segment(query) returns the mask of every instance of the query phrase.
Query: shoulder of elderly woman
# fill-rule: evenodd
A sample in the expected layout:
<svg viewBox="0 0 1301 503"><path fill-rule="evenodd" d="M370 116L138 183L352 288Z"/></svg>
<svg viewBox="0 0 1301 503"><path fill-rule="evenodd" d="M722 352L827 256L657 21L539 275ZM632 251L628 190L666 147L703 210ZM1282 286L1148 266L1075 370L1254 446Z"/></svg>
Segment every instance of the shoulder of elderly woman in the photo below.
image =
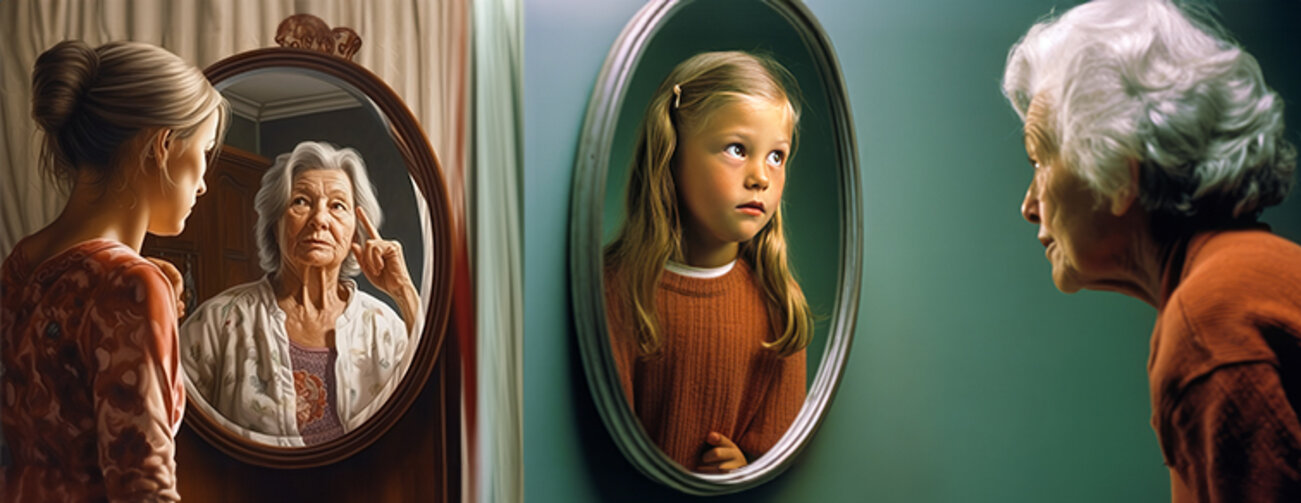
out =
<svg viewBox="0 0 1301 503"><path fill-rule="evenodd" d="M357 303L357 307L363 312L369 312L377 316L385 318L394 318L401 321L400 315L389 305L373 295L360 289L356 289L353 301Z"/></svg>
<svg viewBox="0 0 1301 503"><path fill-rule="evenodd" d="M405 351L408 330L405 321L391 306L372 295L357 288L349 310L355 312L361 318L351 324L352 330L363 332L359 334L355 333L352 336L363 335L368 338L379 336L377 342L385 346L393 346L398 356ZM361 343L366 346L373 343Z"/></svg>
<svg viewBox="0 0 1301 503"><path fill-rule="evenodd" d="M1177 299L1186 307L1193 307L1215 311L1234 307L1257 310L1271 306L1298 314L1301 309L1301 246L1263 229L1244 229L1204 233L1193 238L1187 246L1181 278L1171 297L1172 301Z"/></svg>
<svg viewBox="0 0 1301 503"><path fill-rule="evenodd" d="M1202 234L1189 243L1181 282L1163 307L1154 332L1148 370L1153 411L1153 424L1166 462L1177 476L1172 477L1172 489L1179 501L1297 501L1301 493L1301 473L1295 470L1295 460L1301 457L1301 428L1291 400L1301 389L1296 373L1301 370L1301 246L1260 229Z"/></svg>
<svg viewBox="0 0 1301 503"><path fill-rule="evenodd" d="M258 280L233 286L205 301L189 315L182 324L182 333L192 332L206 328L214 328L221 325L224 321L246 317L250 309L263 307L269 302L274 303L274 297L267 281L263 278Z"/></svg>
<svg viewBox="0 0 1301 503"><path fill-rule="evenodd" d="M1279 362L1274 347L1282 341L1301 348L1301 246L1263 230L1238 230L1203 234L1196 237L1188 245L1183 267L1179 283L1162 309L1153 334L1150 370L1155 404L1179 395L1180 390L1197 378L1225 365L1254 361ZM1275 334L1290 335L1291 341L1270 340ZM1301 361L1293 361L1289 365L1301 365Z"/></svg>

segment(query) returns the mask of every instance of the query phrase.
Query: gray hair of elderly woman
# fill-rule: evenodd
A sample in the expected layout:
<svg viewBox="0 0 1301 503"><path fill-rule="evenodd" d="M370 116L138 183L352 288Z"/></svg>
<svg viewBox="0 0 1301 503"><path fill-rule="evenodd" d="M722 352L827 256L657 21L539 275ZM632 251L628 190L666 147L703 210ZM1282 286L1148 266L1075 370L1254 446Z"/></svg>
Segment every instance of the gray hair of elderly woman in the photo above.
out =
<svg viewBox="0 0 1301 503"><path fill-rule="evenodd" d="M279 222L287 210L294 177L301 173L313 170L337 170L346 173L351 183L355 206L361 207L378 230L384 217L360 153L351 148L338 149L329 143L310 141L305 141L298 144L292 152L277 156L275 163L264 175L254 203L258 216L255 228L255 236L258 248L261 268L268 273L275 273L280 269L282 257L278 237ZM361 272L355 257L350 251L340 270L340 277L352 277ZM355 235L356 242L361 243L365 241L364 228L358 222Z"/></svg>
<svg viewBox="0 0 1301 503"><path fill-rule="evenodd" d="M1088 182L1101 199L1110 198L1129 183L1129 162L1139 162L1139 202L1152 214L1154 231L1173 225L1187 232L1237 221L1253 221L1264 208L1280 203L1291 189L1296 162L1295 147L1284 139L1283 100L1266 85L1256 59L1236 45L1210 17L1161 0L1103 0L1080 5L1060 16L1038 22L1009 50L1002 91L1024 122L1035 102L1049 110L1040 125L1049 153Z"/></svg>

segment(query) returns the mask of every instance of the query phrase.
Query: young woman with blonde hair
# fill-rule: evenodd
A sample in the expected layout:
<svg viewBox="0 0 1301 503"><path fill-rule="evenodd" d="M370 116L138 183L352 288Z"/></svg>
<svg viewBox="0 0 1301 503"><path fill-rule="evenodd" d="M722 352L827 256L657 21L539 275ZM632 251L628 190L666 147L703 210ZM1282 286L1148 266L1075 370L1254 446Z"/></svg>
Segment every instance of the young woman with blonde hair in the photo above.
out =
<svg viewBox="0 0 1301 503"><path fill-rule="evenodd" d="M177 500L173 436L179 427L185 403L177 349L177 295L169 271L137 254L146 233L169 236L181 233L196 198L207 190L203 178L224 129L228 105L199 70L163 49L139 42L113 42L94 48L81 41L64 41L45 51L36 61L33 76L32 115L44 133L41 168L70 194L62 212L51 224L20 241L3 264L3 302L0 314L0 349L4 370L0 388L0 416L13 461L5 468L4 501Z"/></svg>

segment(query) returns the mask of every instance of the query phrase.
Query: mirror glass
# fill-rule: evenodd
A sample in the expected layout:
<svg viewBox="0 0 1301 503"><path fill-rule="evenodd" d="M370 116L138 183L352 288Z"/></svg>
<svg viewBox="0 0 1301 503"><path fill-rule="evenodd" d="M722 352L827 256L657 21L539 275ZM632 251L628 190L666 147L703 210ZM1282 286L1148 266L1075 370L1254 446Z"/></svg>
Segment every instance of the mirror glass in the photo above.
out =
<svg viewBox="0 0 1301 503"><path fill-rule="evenodd" d="M368 422L395 394L416 357L426 320L434 261L428 204L412 176L395 129L371 98L349 83L328 73L297 67L263 67L235 74L215 84L231 105L230 123L219 158L209 167L207 196L199 200L179 243L190 243L193 250L154 251L174 261L183 272L188 297L179 335L189 403L226 433L268 447L295 448L336 444ZM303 149L304 142L313 142L329 156L352 149L356 160L334 164L359 164L358 170L310 170L287 176L281 202L265 206L285 208L269 239L256 236L258 193L278 157ZM341 229L351 226L371 238L353 205L366 207L354 192L364 190L357 173L367 176L379 215L366 215L381 239L400 244L394 257L371 261L384 264L392 274L373 278L359 267L352 276L344 263L354 236ZM312 272L344 270L335 289L342 304L300 302L322 291ZM278 271L269 274L260 258L260 249L273 245L279 250ZM375 283L405 277L410 288L383 289ZM311 178L311 174L331 173L335 178ZM161 248L178 248L176 243L163 242ZM320 320L314 327L299 320Z"/></svg>
<svg viewBox="0 0 1301 503"><path fill-rule="evenodd" d="M407 270L420 292L427 258L424 245L426 238L422 218L427 212L393 138L387 121L372 102L352 86L327 75L309 70L284 68L255 71L225 80L216 86L232 105L231 124L226 134L223 151L238 149L243 153L251 153L273 162L278 155L290 153L302 141L326 142L339 149L348 148L356 150L365 164L369 178L382 202L383 224L377 229L383 239L402 242ZM354 277L359 289L376 297L396 311L400 311L395 301L361 274Z"/></svg>
<svg viewBox="0 0 1301 503"><path fill-rule="evenodd" d="M802 105L797 134L799 146L787 165L785 188L781 198L789 262L815 316L814 338L807 348L807 375L814 375L824 348L837 285L842 220L836 143L825 83L797 28L777 11L759 6L754 1L724 0L692 3L666 23L648 45L629 82L616 125L609 160L602 219L602 246L612 242L624 221L628 170L632 164L637 132L655 89L676 65L700 52L737 50L770 56L793 74L799 87ZM746 15L736 16L737 9L745 9ZM720 20L734 20L729 24L720 25ZM754 36L743 35L753 30Z"/></svg>
<svg viewBox="0 0 1301 503"><path fill-rule="evenodd" d="M352 294L325 334L295 337L293 309L318 309L285 299L294 254L281 250L281 272L236 278L234 269L228 269L221 292L203 301L181 326L182 349L187 381L198 405L206 405L229 429L254 441L281 446L315 445L337 439L365 422L386 402L409 367L424 318L414 311L408 321L396 296L376 286L366 274L357 274L340 282L356 284ZM352 86L310 70L270 68L228 78L216 86L233 107L225 144L231 157L246 155L270 166L306 142L317 142L332 150L353 149L362 162L383 218L376 228L380 238L400 243L403 264L418 296L427 260L421 200L385 119L371 101ZM361 200L353 192L353 201L341 201L340 211L304 211L300 236L307 236L322 249L334 244L331 230L312 230L313 226L339 226L349 218L360 231L365 226L350 209ZM229 169L215 177L228 184L217 190L219 202L246 207L256 203L249 191L238 190L254 178L233 183L238 169ZM301 195L314 196L310 183L301 194L297 184L311 180L294 174L285 213L293 213ZM291 220L287 219L277 232L281 242L290 246ZM254 238L249 256L255 257L271 240ZM228 225L254 230L254 222L244 218ZM309 299L315 293L310 279L299 282ZM325 269L343 266L327 258ZM316 260L314 248L304 261ZM321 199L322 208L337 201ZM219 209L224 220L231 212ZM344 183L356 175L343 175Z"/></svg>
<svg viewBox="0 0 1301 503"><path fill-rule="evenodd" d="M750 0L653 1L632 20L609 55L590 103L575 179L572 256L576 318L589 381L607 426L636 467L660 482L694 494L715 494L743 490L776 475L805 443L832 394L845 361L856 313L861 251L857 159L849 109L834 52L812 15L798 2ZM813 313L812 339L804 351L780 358L763 358L774 350L756 350L742 383L722 391L714 389L727 378L704 378L718 368L695 372L695 358L663 355L627 357L631 327L606 324L627 324L626 301L604 290L622 279L624 268L602 270L602 250L615 240L625 222L629 172L634 161L638 132L657 89L678 64L698 54L712 51L742 51L771 58L792 74L800 110L795 149L785 166L781 208L788 264ZM680 273L663 271L655 300L692 310L695 289L734 275L687 283ZM706 439L715 432L739 437L731 440L743 452L746 466L715 475L706 458L718 444ZM721 309L680 319L660 306L656 314L684 327L709 323L701 318L722 317ZM738 353L736 349L683 344L695 351L719 351L701 360ZM697 418L666 425L665 418ZM679 205L684 190L677 187Z"/></svg>

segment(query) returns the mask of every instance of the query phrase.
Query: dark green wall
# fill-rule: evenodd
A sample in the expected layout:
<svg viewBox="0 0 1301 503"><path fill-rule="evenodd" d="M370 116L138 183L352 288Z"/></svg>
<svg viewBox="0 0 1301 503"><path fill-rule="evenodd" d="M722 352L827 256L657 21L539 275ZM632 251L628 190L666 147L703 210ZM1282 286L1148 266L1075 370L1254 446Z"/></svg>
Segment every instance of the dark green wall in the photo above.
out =
<svg viewBox="0 0 1301 503"><path fill-rule="evenodd" d="M1055 291L1033 226L1021 219L1018 208L1028 182L1018 121L998 91L1006 51L1038 16L1076 3L1022 0L885 2L874 0L811 0L806 3L828 31L842 63L858 134L866 226L865 265L857 334L842 386L820 430L787 473L755 490L710 501L1053 502L1144 502L1168 500L1168 479L1149 422L1145 366L1154 309L1126 296L1088 292L1067 296ZM527 0L525 4L525 370L525 493L529 503L691 500L643 478L614 447L587 393L574 336L567 265L570 186L584 110L607 49L643 2L632 0ZM1289 123L1301 126L1301 41L1295 33L1296 2L1233 1L1224 22L1260 60L1268 79L1290 103ZM1278 233L1301 241L1301 195L1265 214Z"/></svg>

